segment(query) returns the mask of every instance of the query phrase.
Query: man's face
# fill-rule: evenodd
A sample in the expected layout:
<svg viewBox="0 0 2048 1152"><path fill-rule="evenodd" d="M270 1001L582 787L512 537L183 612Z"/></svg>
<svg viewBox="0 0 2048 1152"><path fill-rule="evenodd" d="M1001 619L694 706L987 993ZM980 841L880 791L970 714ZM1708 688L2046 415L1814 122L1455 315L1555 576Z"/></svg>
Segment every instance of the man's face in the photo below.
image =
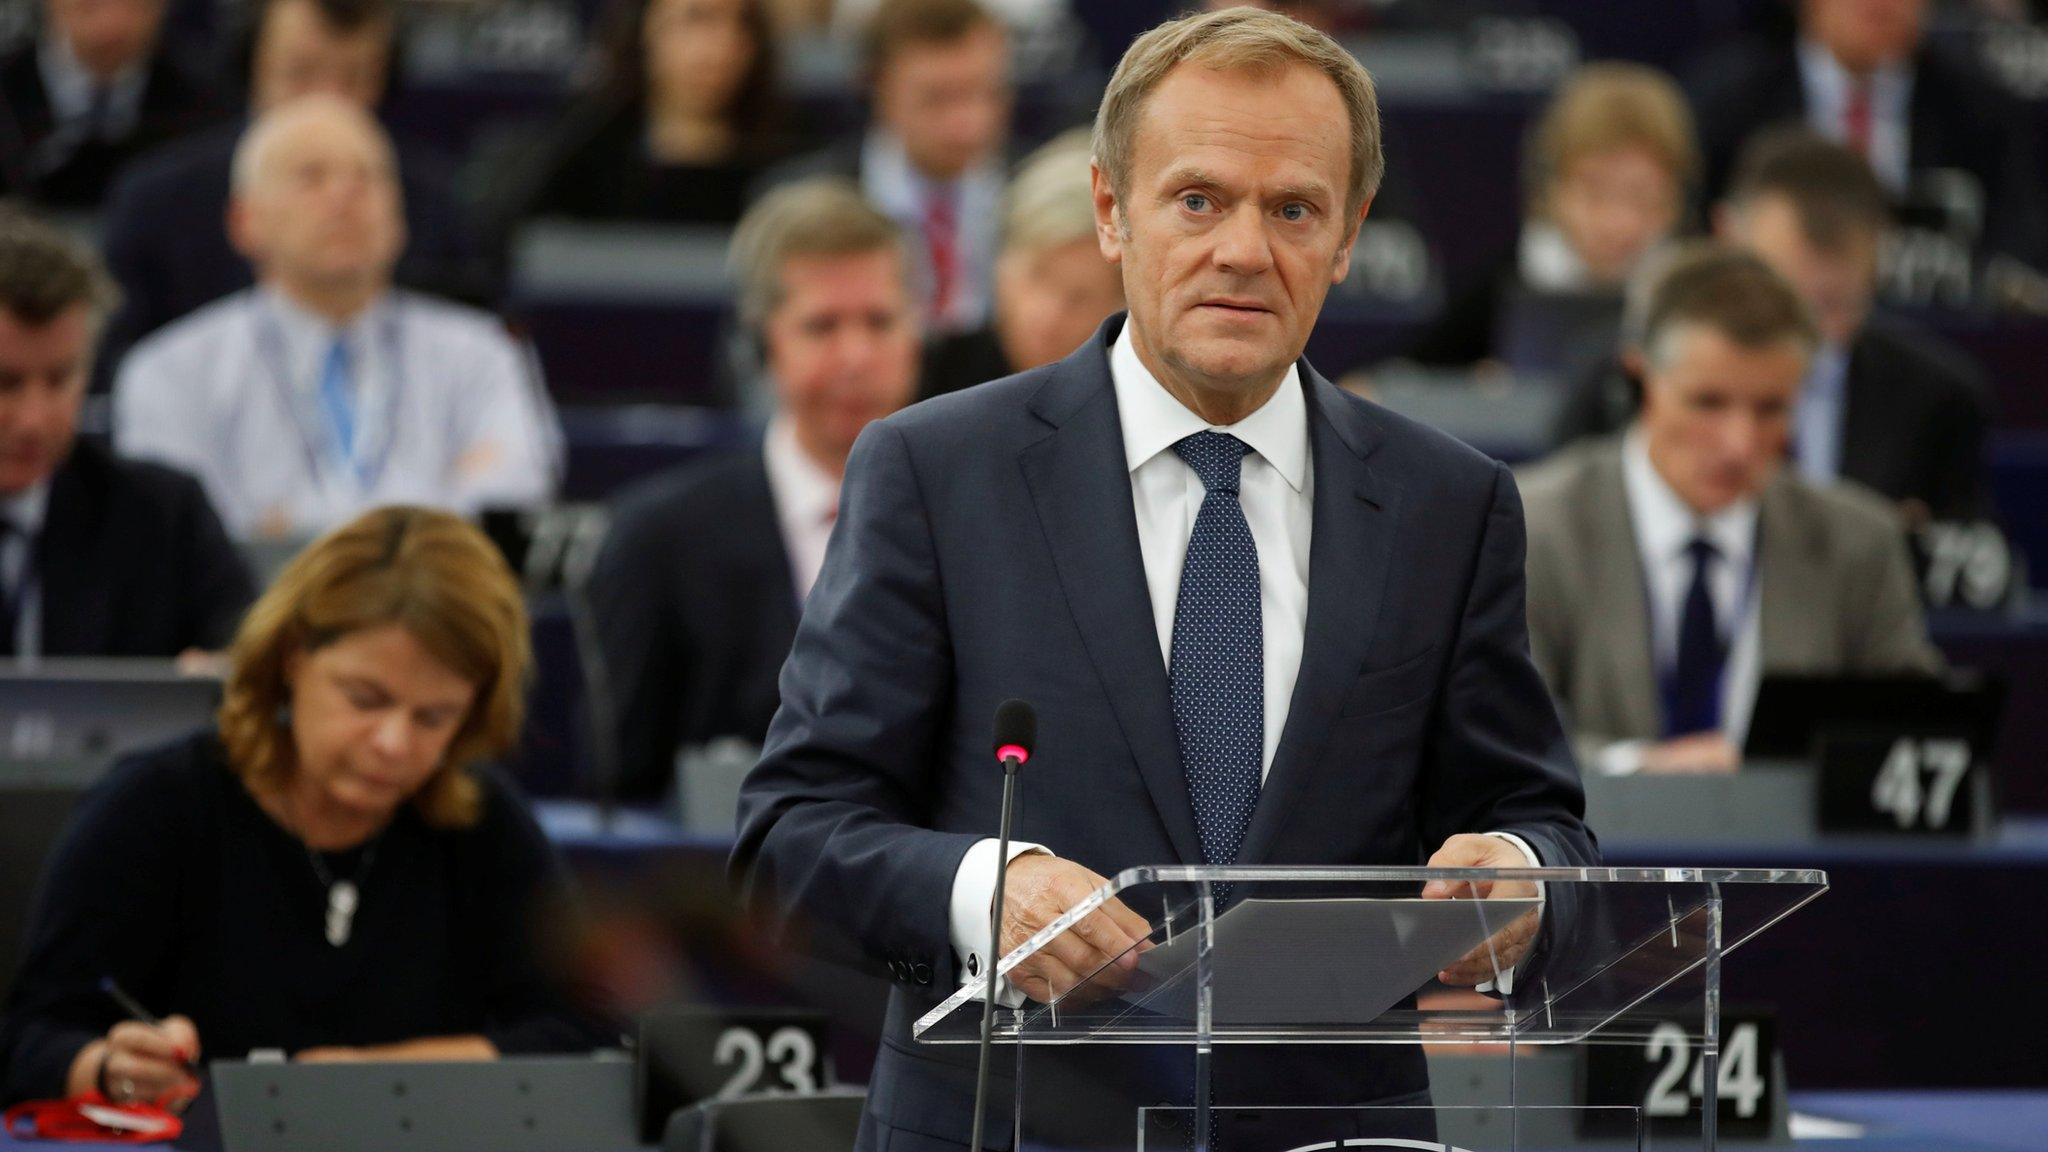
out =
<svg viewBox="0 0 2048 1152"><path fill-rule="evenodd" d="M985 22L952 41L909 44L898 49L881 68L873 83L876 120L902 142L914 167L927 177L948 181L997 155L1006 137L1012 106L1007 37L998 25Z"/></svg>
<svg viewBox="0 0 2048 1152"><path fill-rule="evenodd" d="M1725 238L1752 251L1794 286L1812 311L1824 341L1846 346L1861 328L1872 306L1878 271L1878 237L1874 231L1853 233L1839 250L1821 249L1811 241L1790 198L1767 193L1724 215Z"/></svg>
<svg viewBox="0 0 2048 1152"><path fill-rule="evenodd" d="M1767 486L1785 457L1793 409L1808 363L1806 351L1792 340L1756 349L1743 347L1715 328L1701 324L1676 324L1662 333L1649 353L1640 423L1653 465L1675 492L1697 513L1712 516L1744 498L1758 494Z"/></svg>
<svg viewBox="0 0 2048 1152"><path fill-rule="evenodd" d="M335 96L369 111L384 96L393 31L388 21L373 21L351 31L338 28L328 22L313 0L280 0L269 7L259 32L252 62L251 101L258 114L298 97L319 93Z"/></svg>
<svg viewBox="0 0 2048 1152"><path fill-rule="evenodd" d="M1121 200L1099 169L1093 175L1101 253L1120 266L1135 340L1149 362L1206 391L1250 393L1271 385L1301 354L1329 289L1345 277L1362 212L1348 217L1344 208L1351 175L1348 115L1334 82L1310 66L1293 64L1271 72L1226 72L1183 63L1155 87L1141 108L1130 155L1127 192Z"/></svg>
<svg viewBox="0 0 2048 1152"><path fill-rule="evenodd" d="M30 325L4 307L0 307L0 498L16 496L48 478L67 457L74 439L77 420L90 373L95 324L87 305L79 304L40 325Z"/></svg>
<svg viewBox="0 0 2048 1152"><path fill-rule="evenodd" d="M782 266L782 302L768 315L764 327L767 364L777 385L780 408L792 420L800 444L812 458L834 468L842 466L862 428L910 402L916 389L920 337L900 255L887 250L853 255L793 257Z"/></svg>
<svg viewBox="0 0 2048 1152"><path fill-rule="evenodd" d="M231 221L238 244L265 275L316 283L352 284L387 280L404 244L404 226L396 174L388 146L369 124L338 109L298 119L268 150L252 190L234 202Z"/></svg>
<svg viewBox="0 0 2048 1152"><path fill-rule="evenodd" d="M1054 362L1083 345L1105 318L1123 306L1123 286L1118 269L1104 260L1094 238L1083 238L1045 249L1008 252L997 263L995 290L995 329L1008 362L1019 371Z"/></svg>
<svg viewBox="0 0 2048 1152"><path fill-rule="evenodd" d="M46 15L51 29L68 45L73 53L90 72L102 79L110 79L143 62L154 48L165 12L164 0L46 0Z"/></svg>
<svg viewBox="0 0 2048 1152"><path fill-rule="evenodd" d="M1844 68L1861 73L1904 61L1916 52L1924 35L1926 0L1804 0L1802 22L1804 34L1826 48Z"/></svg>
<svg viewBox="0 0 2048 1152"><path fill-rule="evenodd" d="M1648 152L1638 148L1622 148L1574 158L1557 177L1550 191L1550 217L1596 281L1613 286L1624 282L1649 248L1669 236L1677 223L1683 196L1678 180Z"/></svg>

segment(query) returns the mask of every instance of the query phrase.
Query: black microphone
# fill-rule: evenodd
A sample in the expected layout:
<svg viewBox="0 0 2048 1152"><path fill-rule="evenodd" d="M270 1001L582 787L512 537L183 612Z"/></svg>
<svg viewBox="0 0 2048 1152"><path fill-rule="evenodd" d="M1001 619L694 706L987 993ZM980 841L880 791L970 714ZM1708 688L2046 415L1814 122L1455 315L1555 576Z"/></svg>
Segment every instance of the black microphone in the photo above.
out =
<svg viewBox="0 0 2048 1152"><path fill-rule="evenodd" d="M992 1032L999 984L997 971L1002 954L1001 939L1002 911L1010 845L1016 771L1030 758L1036 737L1036 717L1034 708L1024 700L1008 699L998 706L994 726L994 751L1004 770L995 888L991 904L989 944L970 1152L982 1152L983 1124L992 1042Z"/></svg>

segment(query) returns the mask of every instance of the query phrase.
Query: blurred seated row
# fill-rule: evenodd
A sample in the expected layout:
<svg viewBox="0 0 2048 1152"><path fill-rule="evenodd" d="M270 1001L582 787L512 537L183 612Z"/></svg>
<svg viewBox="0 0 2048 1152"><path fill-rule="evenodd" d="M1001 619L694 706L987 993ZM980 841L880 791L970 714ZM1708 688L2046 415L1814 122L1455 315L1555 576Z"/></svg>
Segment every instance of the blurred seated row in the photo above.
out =
<svg viewBox="0 0 2048 1152"><path fill-rule="evenodd" d="M556 960L574 951L573 900L565 868L515 791L484 762L513 748L522 724L529 624L516 581L483 534L448 513L401 507L369 512L310 546L252 608L240 628L219 719L203 731L120 762L82 800L46 866L0 1030L0 1103L89 1095L184 1108L199 1090L199 1062L273 1049L299 1061L468 1059L613 1046L619 1035ZM114 987L163 1020L134 1020Z"/></svg>
<svg viewBox="0 0 2048 1152"><path fill-rule="evenodd" d="M1788 127L1762 133L1747 147L1726 199L1715 209L1715 235L1754 253L1795 286L1813 314L1820 340L1793 413L1789 450L1800 473L1812 482L1851 479L1899 503L1910 524L1986 516L1984 442L1990 404L1988 388L1968 358L1932 334L1898 318L1873 316L1880 248L1892 228L1884 191L1862 155L1800 127ZM1559 443L1618 430L1634 416L1643 368L1640 354L1625 349L1579 376L1559 416L1554 438ZM1639 313L1648 301L1638 297L1631 310Z"/></svg>
<svg viewBox="0 0 2048 1152"><path fill-rule="evenodd" d="M380 503L426 503L474 513L486 506L533 506L549 500L560 476L559 427L532 357L490 315L393 286L392 276L406 237L394 151L381 127L355 103L314 94L270 110L243 136L235 151L228 230L257 270L258 287L237 292L165 327L135 347L120 366L114 394L115 443L123 453L176 465L199 476L232 534L239 538L310 536Z"/></svg>
<svg viewBox="0 0 2048 1152"><path fill-rule="evenodd" d="M26 217L0 212L0 657L75 656L165 656L224 647L256 589L200 485L182 472L120 458L76 435L91 369L94 339L116 294L96 257L62 232Z"/></svg>
<svg viewBox="0 0 2048 1152"><path fill-rule="evenodd" d="M1580 747L1582 763L1608 773L1735 771L1761 676L1771 673L1935 673L1943 663L1928 639L1898 516L1890 506L1854 485L1816 486L1783 465L1801 390L1821 337L1802 298L1757 255L1704 242L1678 251L1653 274L1631 350L1644 374L1640 412L1621 436L1583 443L1529 469L1522 478L1528 525L1528 613L1532 653Z"/></svg>

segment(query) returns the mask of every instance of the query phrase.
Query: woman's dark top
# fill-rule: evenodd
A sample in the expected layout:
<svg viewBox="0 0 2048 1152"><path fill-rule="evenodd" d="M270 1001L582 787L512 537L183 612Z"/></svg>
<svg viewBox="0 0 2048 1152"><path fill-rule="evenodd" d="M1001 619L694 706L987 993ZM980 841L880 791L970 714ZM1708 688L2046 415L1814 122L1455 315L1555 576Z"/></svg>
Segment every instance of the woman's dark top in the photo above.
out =
<svg viewBox="0 0 2048 1152"><path fill-rule="evenodd" d="M571 111L532 148L510 163L511 171L503 187L483 193L497 204L486 206L486 213L505 217L499 223L508 229L522 219L555 216L594 221L729 226L737 222L748 203L750 189L768 166L788 154L775 136L748 134L732 157L712 164L665 164L654 159L647 150L645 110L639 103L586 105Z"/></svg>
<svg viewBox="0 0 2048 1152"><path fill-rule="evenodd" d="M85 796L49 861L31 914L23 963L0 1025L1 1102L63 1096L68 1067L80 1049L125 1017L98 985L109 975L154 1013L188 1015L196 1024L205 1058L239 1058L253 1049L376 1045L432 1036L481 1034L506 1054L583 1051L616 1042L545 973L536 943L539 911L568 893L566 871L510 784L484 771L482 818L466 830L431 828L408 803L376 839L366 874L363 850L322 856L332 877L356 877L361 893L351 937L338 949L325 939L326 893L301 842L270 819L229 768L212 729L122 761Z"/></svg>
<svg viewBox="0 0 2048 1152"><path fill-rule="evenodd" d="M993 327L984 327L965 332L939 336L926 345L922 359L919 393L920 399L941 395L1007 376L1017 371L1004 352Z"/></svg>

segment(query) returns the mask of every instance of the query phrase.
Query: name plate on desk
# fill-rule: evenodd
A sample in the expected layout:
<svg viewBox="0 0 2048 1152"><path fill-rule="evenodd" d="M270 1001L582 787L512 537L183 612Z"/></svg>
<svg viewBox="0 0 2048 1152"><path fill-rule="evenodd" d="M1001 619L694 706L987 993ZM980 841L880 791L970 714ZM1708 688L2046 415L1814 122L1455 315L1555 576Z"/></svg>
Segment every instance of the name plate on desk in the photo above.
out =
<svg viewBox="0 0 2048 1152"><path fill-rule="evenodd" d="M1673 1019L1654 1024L1644 1040L1628 1043L1593 1043L1586 1046L1585 1105L1597 1107L1587 1113L1582 1134L1588 1137L1622 1134L1602 1131L1604 1113L1597 1106L1637 1107L1652 1137L1684 1137L1698 1132L1704 1097L1704 1059L1694 1034L1700 1022ZM1717 1091L1719 1135L1725 1139L1761 1141L1785 1136L1788 1112L1774 1017L1766 1013L1723 1012Z"/></svg>
<svg viewBox="0 0 2048 1152"><path fill-rule="evenodd" d="M829 1019L822 1013L795 1009L730 1010L694 1006L652 1011L641 1018L638 1105L643 1140L658 1141L673 1112L703 1101L767 1095L810 1095L833 1085L829 1061Z"/></svg>
<svg viewBox="0 0 2048 1152"><path fill-rule="evenodd" d="M485 1062L311 1064L214 1061L211 1070L225 1152L579 1152L623 1152L636 1147L632 1108L632 1063L617 1055L573 1058L514 1058Z"/></svg>
<svg viewBox="0 0 2048 1152"><path fill-rule="evenodd" d="M1819 740L1820 786L1819 819L1823 832L1874 833L1915 836L1962 837L1979 830L1980 761L1970 739L1957 735L1874 733L1830 733Z"/></svg>

